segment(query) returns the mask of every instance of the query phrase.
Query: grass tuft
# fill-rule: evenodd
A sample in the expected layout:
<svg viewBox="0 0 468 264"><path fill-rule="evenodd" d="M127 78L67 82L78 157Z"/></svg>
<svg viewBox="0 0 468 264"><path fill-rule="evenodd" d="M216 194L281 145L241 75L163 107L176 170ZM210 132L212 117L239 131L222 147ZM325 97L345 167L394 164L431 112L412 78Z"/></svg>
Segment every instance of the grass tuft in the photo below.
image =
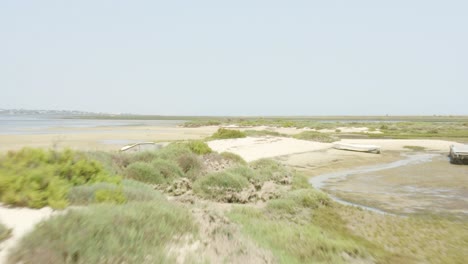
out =
<svg viewBox="0 0 468 264"><path fill-rule="evenodd" d="M109 263L149 263L174 262L175 260L168 256L167 248L171 243L185 235L196 235L197 229L190 214L185 209L176 207L163 199L150 202L142 203L131 203L123 205L94 205L88 208L72 210L63 215L56 216L39 224L36 229L24 237L16 248L9 254L8 263Z"/></svg>

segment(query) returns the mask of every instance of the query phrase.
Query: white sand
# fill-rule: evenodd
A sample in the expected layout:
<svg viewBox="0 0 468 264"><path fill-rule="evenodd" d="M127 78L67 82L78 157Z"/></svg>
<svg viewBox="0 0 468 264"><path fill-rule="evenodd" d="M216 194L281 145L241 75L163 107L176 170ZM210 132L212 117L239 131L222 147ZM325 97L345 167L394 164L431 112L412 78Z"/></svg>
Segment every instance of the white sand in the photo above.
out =
<svg viewBox="0 0 468 264"><path fill-rule="evenodd" d="M36 224L50 217L54 212L51 208L47 207L40 209L18 208L6 208L0 204L0 222L12 230L12 234L10 238L0 244L0 264L5 263L8 251L15 247L19 241L21 237L32 230Z"/></svg>
<svg viewBox="0 0 468 264"><path fill-rule="evenodd" d="M214 150L220 152L231 152L239 155L247 161L252 161L257 159L287 155L297 153L316 151L330 148L333 144L301 140L291 138L275 137L249 137L245 138L235 139L217 140L208 142L209 146Z"/></svg>
<svg viewBox="0 0 468 264"><path fill-rule="evenodd" d="M323 150L331 148L333 144L329 143L323 143L280 137L248 137L246 138L219 140L208 142L209 146L214 150L220 152L232 152L241 156L247 161L250 161L262 158L267 158L294 154L307 152L311 152ZM347 143L369 145L375 145L380 146L382 151L410 151L404 146L418 146L423 147L428 151L448 152L450 145L461 145L455 142L442 140L430 140L426 139L422 140L372 139L346 139L339 142ZM348 152L349 155L360 155L356 152ZM309 160L309 163L313 163L315 160ZM329 152L332 154L341 152Z"/></svg>

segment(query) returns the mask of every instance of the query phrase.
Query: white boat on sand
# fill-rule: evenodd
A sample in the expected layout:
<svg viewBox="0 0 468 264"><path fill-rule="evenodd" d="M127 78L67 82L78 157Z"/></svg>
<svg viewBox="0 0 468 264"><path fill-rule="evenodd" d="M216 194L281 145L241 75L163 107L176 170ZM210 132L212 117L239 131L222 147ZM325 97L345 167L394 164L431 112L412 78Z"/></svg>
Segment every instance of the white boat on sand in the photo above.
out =
<svg viewBox="0 0 468 264"><path fill-rule="evenodd" d="M454 146L456 145L451 145L450 148L449 159L450 157L450 162L456 164L468 164L468 145L460 145Z"/></svg>
<svg viewBox="0 0 468 264"><path fill-rule="evenodd" d="M347 143L335 143L333 146L333 148L341 150L355 151L362 152L366 152L379 154L381 150L380 151L380 146L372 145L353 144Z"/></svg>
<svg viewBox="0 0 468 264"><path fill-rule="evenodd" d="M125 151L132 150L138 151L151 149L155 147L159 148L161 146L156 145L156 143L154 142L139 142L141 143L137 143L125 146L120 149L121 152ZM152 148L148 148L144 146L148 146L148 145L152 146Z"/></svg>

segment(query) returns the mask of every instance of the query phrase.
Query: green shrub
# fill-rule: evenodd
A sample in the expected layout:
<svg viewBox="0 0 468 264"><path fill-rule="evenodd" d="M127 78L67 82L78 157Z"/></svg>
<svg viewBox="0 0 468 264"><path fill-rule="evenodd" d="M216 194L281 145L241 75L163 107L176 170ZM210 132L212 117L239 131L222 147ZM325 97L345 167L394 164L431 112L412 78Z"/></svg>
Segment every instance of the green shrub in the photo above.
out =
<svg viewBox="0 0 468 264"><path fill-rule="evenodd" d="M164 199L163 195L159 192L155 190L150 186L141 182L128 179L122 180L123 190L125 197L128 202L133 201L142 201L140 202L147 201L162 200Z"/></svg>
<svg viewBox="0 0 468 264"><path fill-rule="evenodd" d="M23 237L17 247L12 250L8 258L8 263L90 263L172 263L176 260L168 254L168 247L183 237L196 236L197 228L191 216L186 210L162 200L157 200L152 202L140 203L130 203L122 205L112 205L108 204L94 205L88 208L72 210L63 215L55 216L44 222L39 223L35 230Z"/></svg>
<svg viewBox="0 0 468 264"><path fill-rule="evenodd" d="M293 136L294 138L304 140L308 140L312 141L328 143L333 142L337 140L337 138L333 137L328 134L314 131L304 131L300 133Z"/></svg>
<svg viewBox="0 0 468 264"><path fill-rule="evenodd" d="M174 142L156 152L158 159L161 159L173 161L175 160L182 155L187 154L192 152L188 145L184 143L176 142Z"/></svg>
<svg viewBox="0 0 468 264"><path fill-rule="evenodd" d="M235 175L225 172L219 172L215 173L209 174L196 180L193 185L193 189L196 194L209 199L218 199L222 197L226 194L226 191L240 191L245 188L249 185L249 183L246 178Z"/></svg>
<svg viewBox="0 0 468 264"><path fill-rule="evenodd" d="M214 133L211 137L211 139L222 139L241 138L245 138L246 136L246 134L238 130L229 129L219 128L217 132Z"/></svg>
<svg viewBox="0 0 468 264"><path fill-rule="evenodd" d="M190 154L184 154L180 156L177 160L177 162L179 166L188 178L195 179L199 176L200 176L203 170L204 166L203 162L197 155L193 153L188 153Z"/></svg>
<svg viewBox="0 0 468 264"><path fill-rule="evenodd" d="M62 208L66 207L68 203L67 196L69 191L72 186L102 182L118 183L122 180L118 177L110 176L97 161L92 160L85 154L68 150L61 151L34 149L26 148L16 152L8 152L7 155L0 158L0 201L10 205L21 206L26 206L34 208L40 208L46 206L50 206L54 208Z"/></svg>
<svg viewBox="0 0 468 264"><path fill-rule="evenodd" d="M122 189L123 188L119 188L117 189L101 189L96 191L95 194L95 199L97 203L104 203L102 202L108 203L112 203L121 204L126 202L126 198Z"/></svg>
<svg viewBox="0 0 468 264"><path fill-rule="evenodd" d="M162 180L155 181L154 183L169 183L173 181L175 179L184 176L183 172L177 164L171 161L165 160L156 160L151 163L151 165L158 173L161 177Z"/></svg>
<svg viewBox="0 0 468 264"><path fill-rule="evenodd" d="M160 176L158 172L152 167L150 163L142 162L136 162L132 163L127 167L124 175L129 178L139 181L151 183L160 180L159 177Z"/></svg>
<svg viewBox="0 0 468 264"><path fill-rule="evenodd" d="M208 145L208 144L203 141L199 140L192 140L194 141L189 141L187 144L189 148L192 152L196 154L201 155L207 154L212 152L212 150Z"/></svg>
<svg viewBox="0 0 468 264"><path fill-rule="evenodd" d="M11 230L9 229L1 223L0 224L0 243L4 240L11 236Z"/></svg>
<svg viewBox="0 0 468 264"><path fill-rule="evenodd" d="M246 165L247 165L247 162L240 156L234 153L230 152L222 152L220 155L225 159L232 161L239 164Z"/></svg>
<svg viewBox="0 0 468 264"><path fill-rule="evenodd" d="M237 166L227 169L226 172L232 174L232 175L245 178L250 181L257 182L259 181L257 172L247 166L239 165L241 166Z"/></svg>
<svg viewBox="0 0 468 264"><path fill-rule="evenodd" d="M157 159L150 163L140 162L136 162L129 165L126 170L125 175L126 177L147 183L158 184L164 184L172 182L176 178L184 176L182 171L178 165L168 160Z"/></svg>
<svg viewBox="0 0 468 264"><path fill-rule="evenodd" d="M292 174L291 170L286 167L280 163L274 160L270 159L261 159L250 163L250 167L256 171L257 177L255 180L258 182L263 182L267 181L272 180L276 182L280 182L282 180L286 177L291 176Z"/></svg>
<svg viewBox="0 0 468 264"><path fill-rule="evenodd" d="M104 183L99 183L91 185L85 185L72 187L68 195L70 203L74 205L86 205L94 203L104 202L106 201L102 195L103 190L111 194L109 195L115 195L115 202L120 203L127 201L127 202L134 201L150 201L162 198L162 195L146 184L133 180L125 179L119 187L119 185Z"/></svg>

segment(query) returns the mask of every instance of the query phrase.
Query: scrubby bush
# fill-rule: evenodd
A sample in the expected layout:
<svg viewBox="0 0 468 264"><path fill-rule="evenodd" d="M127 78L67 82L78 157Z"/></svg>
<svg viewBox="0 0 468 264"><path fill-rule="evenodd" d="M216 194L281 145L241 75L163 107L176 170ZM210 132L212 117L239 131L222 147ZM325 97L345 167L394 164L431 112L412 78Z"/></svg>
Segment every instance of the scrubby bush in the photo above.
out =
<svg viewBox="0 0 468 264"><path fill-rule="evenodd" d="M255 180L261 182L272 180L278 182L279 182L285 178L291 176L292 174L291 170L286 167L280 163L274 160L270 159L261 159L250 163L250 167L255 170L257 176Z"/></svg>
<svg viewBox="0 0 468 264"><path fill-rule="evenodd" d="M158 159L161 159L173 161L177 159L179 157L184 154L187 154L192 152L188 145L187 144L178 142L174 142L161 149L156 152Z"/></svg>
<svg viewBox="0 0 468 264"><path fill-rule="evenodd" d="M8 238L11 234L11 230L9 229L1 223L0 224L0 243L4 240Z"/></svg>
<svg viewBox="0 0 468 264"><path fill-rule="evenodd" d="M137 180L137 181L148 182L148 183L156 181L158 180L156 180L159 176L158 172L152 167L150 163L142 162L136 162L132 163L127 167L124 175L129 178Z"/></svg>
<svg viewBox="0 0 468 264"><path fill-rule="evenodd" d="M313 131L304 131L300 133L293 136L293 137L297 139L313 141L320 142L328 143L333 142L337 140L337 138L331 136L331 135L324 133Z"/></svg>
<svg viewBox="0 0 468 264"><path fill-rule="evenodd" d="M287 194L285 198L293 200L296 204L304 208L316 209L322 206L327 206L331 205L331 200L328 195L323 192L316 189L310 188L312 189L303 189L292 191Z"/></svg>
<svg viewBox="0 0 468 264"><path fill-rule="evenodd" d="M226 172L236 176L246 178L247 180L257 182L258 180L258 176L257 172L247 166L239 165L241 166L237 166L227 169Z"/></svg>
<svg viewBox="0 0 468 264"><path fill-rule="evenodd" d="M175 263L175 259L168 255L168 247L174 243L178 243L178 239L189 235L196 236L197 232L197 227L188 211L179 207L175 207L163 199L144 203L130 203L122 205L111 205L107 204L95 205L84 209L70 210L66 214L56 216L44 222L39 223L35 230L23 237L18 246L11 251L8 259L8 263L48 263L52 264L69 263Z"/></svg>
<svg viewBox="0 0 468 264"><path fill-rule="evenodd" d="M125 175L126 177L140 181L148 183L159 184L164 184L172 182L175 179L183 176L183 173L179 166L172 161L160 159L156 159L150 163L140 162L136 162L129 165L126 170Z"/></svg>
<svg viewBox="0 0 468 264"><path fill-rule="evenodd" d="M162 194L154 189L150 186L141 182L127 179L122 180L123 190L125 197L128 202L133 201L141 201L139 202L147 201L151 201L164 199Z"/></svg>
<svg viewBox="0 0 468 264"><path fill-rule="evenodd" d="M188 178L195 179L202 173L204 166L203 161L196 154L190 153L188 154L184 154L180 156L177 160L177 162L179 166Z"/></svg>
<svg viewBox="0 0 468 264"><path fill-rule="evenodd" d="M101 189L96 191L95 194L95 199L97 203L112 203L121 204L126 202L126 198L122 189L123 188L120 188L116 189Z"/></svg>
<svg viewBox="0 0 468 264"><path fill-rule="evenodd" d="M106 183L99 183L91 185L85 185L72 187L68 195L70 203L74 205L85 205L102 202L110 202L119 203L135 201L150 201L163 198L161 197L163 196L148 185L141 182L127 179L123 180L121 185L110 184ZM107 201L106 196L111 196L111 201ZM107 193L109 195L103 195Z"/></svg>
<svg viewBox="0 0 468 264"><path fill-rule="evenodd" d="M242 157L234 153L230 152L222 152L220 155L224 158L228 160L232 161L239 164L246 165L247 163Z"/></svg>
<svg viewBox="0 0 468 264"><path fill-rule="evenodd" d="M240 191L245 188L250 184L246 178L235 175L225 172L218 172L216 173L209 174L196 180L193 185L193 189L196 194L209 199L218 199L226 194L226 191Z"/></svg>
<svg viewBox="0 0 468 264"><path fill-rule="evenodd" d="M212 150L208 145L206 142L199 140L195 140L193 141L189 141L187 144L187 145L192 152L196 154L201 155L207 154L212 152Z"/></svg>
<svg viewBox="0 0 468 264"><path fill-rule="evenodd" d="M229 129L219 128L217 132L214 133L211 137L211 139L222 139L241 138L245 138L246 136L246 134L238 130Z"/></svg>
<svg viewBox="0 0 468 264"><path fill-rule="evenodd" d="M68 202L67 197L69 190L72 186L102 182L116 183L117 184L122 180L118 177L110 176L97 161L92 160L85 154L69 150L59 151L26 148L16 152L9 151L7 155L0 158L0 200L5 203L17 206L26 206L34 208L40 208L46 206L50 206L54 208L63 208L67 206Z"/></svg>

